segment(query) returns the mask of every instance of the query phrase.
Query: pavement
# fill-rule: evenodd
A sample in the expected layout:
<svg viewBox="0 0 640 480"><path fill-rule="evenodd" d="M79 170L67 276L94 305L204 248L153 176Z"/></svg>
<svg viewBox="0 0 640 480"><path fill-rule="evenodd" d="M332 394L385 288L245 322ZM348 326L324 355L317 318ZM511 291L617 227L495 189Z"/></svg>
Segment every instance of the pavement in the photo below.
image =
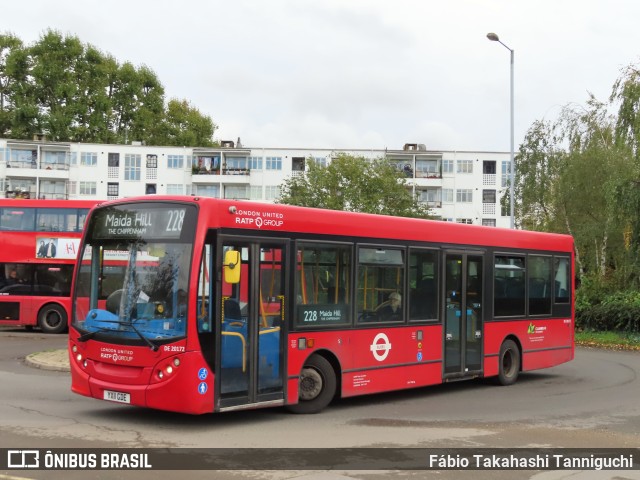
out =
<svg viewBox="0 0 640 480"><path fill-rule="evenodd" d="M66 372L70 371L69 354L67 349L61 349L59 350L54 350L32 353L25 358L25 363L30 366L41 369Z"/></svg>

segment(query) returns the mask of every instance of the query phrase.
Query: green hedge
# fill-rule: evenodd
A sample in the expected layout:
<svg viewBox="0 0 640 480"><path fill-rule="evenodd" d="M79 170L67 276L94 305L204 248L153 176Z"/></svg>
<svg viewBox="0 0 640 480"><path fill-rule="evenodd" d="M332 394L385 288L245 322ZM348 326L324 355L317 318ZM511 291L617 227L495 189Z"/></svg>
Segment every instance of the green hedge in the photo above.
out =
<svg viewBox="0 0 640 480"><path fill-rule="evenodd" d="M629 291L627 292L619 292L606 296L600 303L594 304L588 304L588 302L580 301L576 301L576 326L582 330L609 331L640 332L640 292L636 291Z"/></svg>

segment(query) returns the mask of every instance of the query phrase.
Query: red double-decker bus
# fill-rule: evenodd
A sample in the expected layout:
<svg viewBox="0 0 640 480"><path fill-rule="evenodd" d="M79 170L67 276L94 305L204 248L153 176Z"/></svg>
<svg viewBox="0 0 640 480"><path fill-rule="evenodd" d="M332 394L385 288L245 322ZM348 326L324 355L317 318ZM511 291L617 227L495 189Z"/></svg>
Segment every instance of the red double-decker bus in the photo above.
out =
<svg viewBox="0 0 640 480"><path fill-rule="evenodd" d="M69 342L73 391L82 395L122 403L195 414L282 405L297 413L315 413L327 406L332 399L429 385L479 377L494 377L502 385L514 384L520 372L550 367L574 358L573 241L570 236L465 225L443 222L194 197L155 196L104 203L90 212L75 279Z"/></svg>
<svg viewBox="0 0 640 480"><path fill-rule="evenodd" d="M37 326L47 333L60 333L66 331L69 317L72 278L84 223L90 209L98 201L66 200L0 199L0 325L33 327Z"/></svg>

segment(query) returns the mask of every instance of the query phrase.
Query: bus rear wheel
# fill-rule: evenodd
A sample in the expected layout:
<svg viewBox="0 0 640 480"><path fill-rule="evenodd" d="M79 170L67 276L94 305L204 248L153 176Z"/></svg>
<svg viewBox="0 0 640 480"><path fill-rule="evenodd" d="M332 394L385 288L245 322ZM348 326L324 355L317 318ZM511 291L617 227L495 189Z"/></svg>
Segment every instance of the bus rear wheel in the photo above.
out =
<svg viewBox="0 0 640 480"><path fill-rule="evenodd" d="M67 314L64 308L56 304L50 304L44 306L40 311L38 315L38 325L44 333L54 334L63 333L67 327Z"/></svg>
<svg viewBox="0 0 640 480"><path fill-rule="evenodd" d="M332 400L336 391L336 375L329 361L319 355L312 355L305 364L301 372L299 380L299 403L287 407L292 413L307 414L317 413L324 409Z"/></svg>
<svg viewBox="0 0 640 480"><path fill-rule="evenodd" d="M501 385L506 386L514 384L517 380L519 374L521 362L520 350L515 342L510 339L506 339L501 346L499 356L499 362L498 383Z"/></svg>

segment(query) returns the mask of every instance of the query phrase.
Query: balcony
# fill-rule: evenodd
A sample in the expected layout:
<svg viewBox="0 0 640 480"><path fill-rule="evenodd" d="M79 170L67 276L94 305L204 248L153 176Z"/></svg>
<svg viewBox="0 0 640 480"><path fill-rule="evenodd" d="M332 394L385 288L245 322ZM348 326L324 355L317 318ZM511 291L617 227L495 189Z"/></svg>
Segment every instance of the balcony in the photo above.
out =
<svg viewBox="0 0 640 480"><path fill-rule="evenodd" d="M69 195L65 193L56 192L54 191L45 191L41 190L38 197L40 199L68 200L69 196Z"/></svg>
<svg viewBox="0 0 640 480"><path fill-rule="evenodd" d="M483 174L483 186L495 186L496 184L497 175L495 174L485 174L487 173Z"/></svg>
<svg viewBox="0 0 640 480"><path fill-rule="evenodd" d="M222 175L243 175L247 176L250 175L250 169L246 168L227 168L223 167L222 171Z"/></svg>
<svg viewBox="0 0 640 480"><path fill-rule="evenodd" d="M496 204L494 203L483 203L483 207L482 211L483 215L495 215L496 209Z"/></svg>

